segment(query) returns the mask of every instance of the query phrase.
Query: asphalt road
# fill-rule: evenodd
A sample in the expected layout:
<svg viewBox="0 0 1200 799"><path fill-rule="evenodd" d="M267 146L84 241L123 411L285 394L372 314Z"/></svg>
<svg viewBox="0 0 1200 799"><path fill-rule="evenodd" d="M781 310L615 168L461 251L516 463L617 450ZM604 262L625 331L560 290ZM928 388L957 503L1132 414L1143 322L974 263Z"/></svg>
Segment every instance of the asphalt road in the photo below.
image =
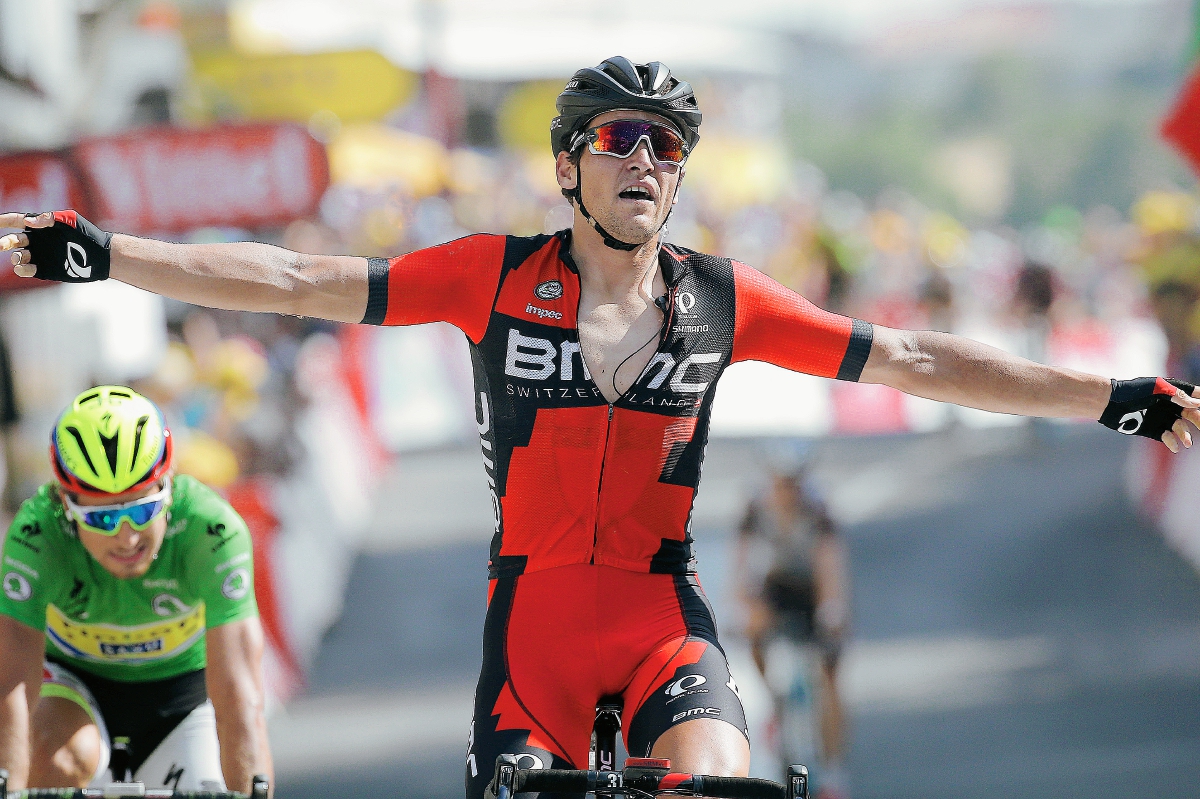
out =
<svg viewBox="0 0 1200 799"><path fill-rule="evenodd" d="M850 543L855 639L846 657L843 681L853 719L851 775L854 799L1148 796L1165 799L1200 796L1200 578L1132 509L1120 487L1126 440L1092 425L953 432L921 437L834 441L822 448L818 472ZM454 451L407 458L388 486L391 510L408 487L418 527L385 518L351 576L345 616L329 633L311 673L309 694L272 722L280 799L386 796L457 799L462 796L463 756L484 611L486 542L478 523L483 478L476 453ZM725 578L729 528L754 481L755 448L747 443L714 441L711 446L695 520L702 574L721 621L735 616L728 604ZM762 693L731 630L725 630L735 674L742 684L753 729L764 715ZM756 751L756 770L768 772L772 765Z"/></svg>

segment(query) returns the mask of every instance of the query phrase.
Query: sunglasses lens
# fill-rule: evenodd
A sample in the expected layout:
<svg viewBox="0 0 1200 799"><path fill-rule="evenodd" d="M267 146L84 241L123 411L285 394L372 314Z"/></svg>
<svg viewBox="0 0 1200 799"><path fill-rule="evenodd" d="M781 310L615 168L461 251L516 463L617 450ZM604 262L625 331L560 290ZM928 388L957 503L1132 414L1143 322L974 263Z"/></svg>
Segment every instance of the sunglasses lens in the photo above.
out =
<svg viewBox="0 0 1200 799"><path fill-rule="evenodd" d="M155 518L165 507L166 503L165 499L157 499L120 509L106 509L95 511L83 511L82 516L83 524L98 531L106 533L114 533L120 526L123 518L128 518L135 527L142 527Z"/></svg>
<svg viewBox="0 0 1200 799"><path fill-rule="evenodd" d="M652 125L650 131L650 138L656 158L661 161L676 163L682 163L685 157L685 149L683 140L673 131L660 125Z"/></svg>
<svg viewBox="0 0 1200 799"><path fill-rule="evenodd" d="M592 147L598 152L606 153L626 158L633 151L641 137L646 134L645 124L633 121L620 120L599 127L594 130L596 137Z"/></svg>
<svg viewBox="0 0 1200 799"><path fill-rule="evenodd" d="M648 137L656 159L663 162L682 163L685 157L685 146L681 137L668 127L647 121L639 120L616 120L595 128L592 132L594 136L591 145L594 152L613 155L624 158L630 155L643 137Z"/></svg>
<svg viewBox="0 0 1200 799"><path fill-rule="evenodd" d="M110 510L85 512L82 517L82 521L87 526L105 532L113 532L119 527L121 515L120 511Z"/></svg>

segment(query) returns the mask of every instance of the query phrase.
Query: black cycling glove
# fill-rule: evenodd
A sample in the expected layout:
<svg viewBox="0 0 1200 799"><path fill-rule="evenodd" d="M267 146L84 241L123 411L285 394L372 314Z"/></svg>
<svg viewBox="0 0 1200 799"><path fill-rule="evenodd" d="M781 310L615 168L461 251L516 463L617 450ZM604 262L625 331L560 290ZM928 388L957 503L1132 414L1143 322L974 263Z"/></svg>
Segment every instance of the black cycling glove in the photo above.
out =
<svg viewBox="0 0 1200 799"><path fill-rule="evenodd" d="M30 261L36 266L35 278L70 283L94 282L108 278L110 267L110 243L113 234L100 230L73 210L54 212L55 225L47 228L26 228L25 232L29 240Z"/></svg>
<svg viewBox="0 0 1200 799"><path fill-rule="evenodd" d="M1113 380L1109 403L1098 421L1102 424L1125 435L1136 435L1159 440L1181 416L1184 408L1172 401L1178 388L1191 396L1195 388L1192 384L1173 379L1147 377L1123 381Z"/></svg>

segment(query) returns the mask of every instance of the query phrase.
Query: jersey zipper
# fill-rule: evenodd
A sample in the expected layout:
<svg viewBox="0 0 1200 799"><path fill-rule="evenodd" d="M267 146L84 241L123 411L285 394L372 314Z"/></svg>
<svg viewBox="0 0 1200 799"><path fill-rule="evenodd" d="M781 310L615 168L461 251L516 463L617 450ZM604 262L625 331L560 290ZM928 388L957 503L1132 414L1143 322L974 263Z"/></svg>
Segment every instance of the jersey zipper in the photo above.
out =
<svg viewBox="0 0 1200 799"><path fill-rule="evenodd" d="M597 500L593 539L593 549L589 563L594 566L595 562L600 522L600 502L603 491L603 482L608 453L608 448L614 411L614 404L609 402L605 440L597 488Z"/></svg>

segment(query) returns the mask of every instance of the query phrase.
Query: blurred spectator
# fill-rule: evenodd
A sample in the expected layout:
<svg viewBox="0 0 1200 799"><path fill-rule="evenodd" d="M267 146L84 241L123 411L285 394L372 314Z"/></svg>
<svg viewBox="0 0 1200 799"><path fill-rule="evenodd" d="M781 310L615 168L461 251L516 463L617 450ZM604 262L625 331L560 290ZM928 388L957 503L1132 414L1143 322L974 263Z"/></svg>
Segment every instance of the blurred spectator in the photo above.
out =
<svg viewBox="0 0 1200 799"><path fill-rule="evenodd" d="M815 776L818 799L841 799L846 796L846 719L838 683L839 658L848 627L849 589L845 547L809 474L811 443L777 441L763 452L768 474L765 489L748 504L738 531L735 580L744 609L744 631L755 663L774 698L777 752L784 763L820 761ZM810 751L806 741L815 741L816 751ZM797 720L808 729L798 729Z"/></svg>
<svg viewBox="0 0 1200 799"><path fill-rule="evenodd" d="M1051 331L1050 312L1055 300L1055 277L1051 269L1043 264L1028 260L1017 272L1011 305L1012 313L1020 328L1019 354L1038 362L1047 363L1047 344Z"/></svg>

